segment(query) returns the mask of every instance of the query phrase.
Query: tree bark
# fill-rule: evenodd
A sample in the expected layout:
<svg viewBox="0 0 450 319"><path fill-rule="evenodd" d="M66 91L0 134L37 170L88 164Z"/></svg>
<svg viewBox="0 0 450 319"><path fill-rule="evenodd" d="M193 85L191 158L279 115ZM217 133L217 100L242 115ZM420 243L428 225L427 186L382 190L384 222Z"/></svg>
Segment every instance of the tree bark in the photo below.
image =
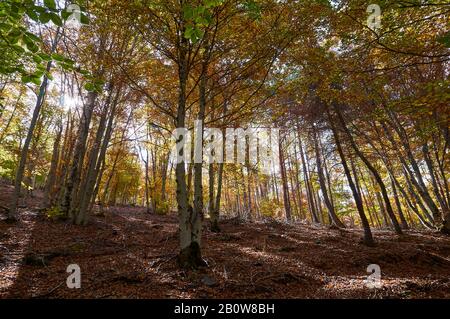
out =
<svg viewBox="0 0 450 319"><path fill-rule="evenodd" d="M178 262L182 268L196 268L205 264L201 256L201 226L202 222L200 213L195 214L193 208L189 205L188 200L185 165L184 161L176 164L176 197L178 206L180 241L180 252L178 256ZM189 71L188 68L189 60L188 48L189 44L188 41L184 36L184 27L180 32L180 41L178 45L178 63L179 91L176 124L176 128L185 128L186 108L186 89ZM185 150L181 148L180 156L183 156Z"/></svg>
<svg viewBox="0 0 450 319"><path fill-rule="evenodd" d="M339 228L345 228L345 226L340 220L336 214L333 206L328 195L324 173L323 174L322 160L320 154L318 138L317 134L316 127L312 127L313 134L314 148L315 150L317 170L319 179L319 182L322 193L323 198L328 211L328 214L331 220L333 225Z"/></svg>
<svg viewBox="0 0 450 319"><path fill-rule="evenodd" d="M374 242L370 226L364 211L364 208L360 193L358 192L357 185L353 180L350 169L347 163L346 157L342 148L341 141L333 119L329 110L327 110L329 120L335 142L347 180L353 195L364 232L364 237L363 242L367 245L371 246L374 245ZM357 180L357 176L355 176L355 180Z"/></svg>
<svg viewBox="0 0 450 319"><path fill-rule="evenodd" d="M59 124L57 135L54 142L50 169L49 173L47 177L44 194L43 207L47 209L48 208L53 205L54 198L54 194L53 190L55 183L58 165L59 161L59 157L60 145L63 127L62 123Z"/></svg>
<svg viewBox="0 0 450 319"><path fill-rule="evenodd" d="M377 183L381 189L382 195L386 205L386 209L389 216L392 222L394 229L398 235L403 233L395 215L393 211L385 185L379 173L362 152L356 144L353 137L348 129L344 119L338 107L335 106L334 108L339 119L342 127L347 136L350 143L355 152L358 156L364 163L374 177Z"/></svg>
<svg viewBox="0 0 450 319"><path fill-rule="evenodd" d="M308 200L308 205L310 210L312 221L315 223L319 223L318 217L317 216L317 212L315 204L313 197L313 192L312 187L309 176L306 162L303 149L302 141L299 130L298 123L297 124L297 136L298 138L300 155L302 163L303 172L305 179L306 188Z"/></svg>
<svg viewBox="0 0 450 319"><path fill-rule="evenodd" d="M283 196L285 212L285 218L287 222L291 222L292 218L290 199L288 185L286 170L284 154L283 151L282 139L281 137L278 146L279 155L281 178L282 180Z"/></svg>
<svg viewBox="0 0 450 319"><path fill-rule="evenodd" d="M11 206L9 212L8 216L8 220L13 221L17 220L17 210L18 202L21 192L22 182L27 161L28 157L29 149L34 132L46 94L49 80L47 75L44 75L42 84L41 84L32 117L29 129L21 152L19 164L16 173L14 189ZM57 47L60 37L60 27L58 27L56 33L55 38L52 44L51 53L54 53ZM52 65L52 61L48 61L46 69L46 72L50 72Z"/></svg>
<svg viewBox="0 0 450 319"><path fill-rule="evenodd" d="M2 143L4 138L7 136L8 130L11 124L13 119L14 119L15 113L18 107L20 100L21 99L23 95L23 91L20 91L20 93L14 105L14 107L6 123L5 127L4 127L0 136L0 146Z"/></svg>
<svg viewBox="0 0 450 319"><path fill-rule="evenodd" d="M103 159L99 159L99 154L106 127L108 117L108 113L111 105L111 101L113 93L111 88L107 100L105 103L100 119L96 134L95 139L90 152L88 162L87 170L85 178L81 185L79 199L79 211L80 219L84 221L87 220L88 209L89 209L93 192L97 178L98 172L97 167L98 162ZM111 116L115 116L112 113Z"/></svg>
<svg viewBox="0 0 450 319"><path fill-rule="evenodd" d="M66 187L64 201L62 207L64 212L68 214L72 222L73 223L79 225L87 223L87 221L83 216L79 214L77 198L78 199L79 186L81 181L81 177L84 159L86 151L86 144L88 136L90 123L98 93L94 92L89 92L87 102L84 108L79 130L71 167L68 181Z"/></svg>

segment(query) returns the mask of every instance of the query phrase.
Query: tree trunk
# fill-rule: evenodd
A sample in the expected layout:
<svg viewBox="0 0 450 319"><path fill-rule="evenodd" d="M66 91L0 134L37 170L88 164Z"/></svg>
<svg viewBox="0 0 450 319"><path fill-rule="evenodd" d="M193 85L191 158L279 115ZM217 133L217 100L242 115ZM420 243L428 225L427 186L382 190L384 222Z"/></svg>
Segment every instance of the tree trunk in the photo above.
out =
<svg viewBox="0 0 450 319"><path fill-rule="evenodd" d="M302 163L303 172L305 179L306 188L308 200L308 205L310 210L312 221L315 223L319 223L318 217L317 216L317 212L315 204L313 197L313 192L312 187L309 176L306 162L303 149L302 141L300 136L299 127L297 127L298 131L299 150Z"/></svg>
<svg viewBox="0 0 450 319"><path fill-rule="evenodd" d="M438 227L441 217L438 209L430 195L425 185L419 168L417 163L412 154L407 136L405 136L406 133L400 127L399 129L400 124L392 123L391 126L393 126L400 138L410 163L413 168L412 172L410 168L406 161L399 152L398 157L406 171L408 172L409 178L411 182L417 190L420 196L431 211L433 218L435 226ZM382 123L384 130L394 149L398 149L393 137L384 123Z"/></svg>
<svg viewBox="0 0 450 319"><path fill-rule="evenodd" d="M28 158L29 150L34 131L37 124L40 113L44 100L46 93L48 82L47 76L44 76L44 79L40 87L39 93L28 132L24 143L22 149L20 156L19 164L17 168L15 180L14 190L11 205L8 216L8 220L13 221L17 220L17 209L19 198L21 195L21 189ZM47 71L50 71L51 67L51 61L47 65Z"/></svg>
<svg viewBox="0 0 450 319"><path fill-rule="evenodd" d="M343 151L340 139L332 117L328 109L328 117L333 134L335 142L341 161L347 180L352 192L357 208L358 212L364 232L364 238L363 240L364 244L371 246L374 245L374 242L372 234L369 223L365 214L362 200L357 188L358 185L353 180L350 169L347 163L345 155ZM355 180L357 180L357 176L355 174Z"/></svg>
<svg viewBox="0 0 450 319"><path fill-rule="evenodd" d="M88 209L89 209L98 173L97 167L98 162L102 159L99 159L99 154L104 136L105 131L108 117L108 113L111 103L112 96L113 92L111 86L108 97L103 109L100 119L96 134L95 139L90 151L87 170L85 178L80 189L79 202L79 213L81 221L87 220ZM115 116L112 113L111 116Z"/></svg>
<svg viewBox="0 0 450 319"><path fill-rule="evenodd" d="M78 205L78 201L77 203L80 181L81 183L81 178L83 163L86 151L86 143L88 136L90 123L98 93L94 92L89 92L88 96L88 100L84 108L77 139L68 181L66 187L64 201L62 207L64 212L68 214L72 222L78 225L84 224L88 221L83 216L79 214Z"/></svg>
<svg viewBox="0 0 450 319"><path fill-rule="evenodd" d="M395 230L398 235L403 233L395 215L393 211L385 185L380 175L373 165L370 162L367 158L358 147L355 142L352 135L348 129L344 119L338 107L335 106L334 108L341 123L342 127L344 131L348 137L350 143L355 152L360 158L372 174L381 189L382 195L386 205L386 209L389 216L391 220Z"/></svg>
<svg viewBox="0 0 450 319"><path fill-rule="evenodd" d="M46 94L49 80L47 76L48 75L44 75L43 81L40 87L37 99L33 113L29 129L21 152L19 164L16 173L14 189L11 206L9 212L8 216L8 220L13 221L17 220L17 208L19 199L21 192L22 182L27 161L28 157L29 149L34 132ZM56 33L55 38L52 44L51 53L54 53L57 47L59 41L60 31L60 27L58 27ZM52 65L52 61L48 61L46 69L46 72L50 72Z"/></svg>
<svg viewBox="0 0 450 319"><path fill-rule="evenodd" d="M56 177L59 159L59 155L60 145L63 127L61 122L58 129L57 135L54 142L50 169L49 173L47 177L44 194L43 207L47 209L48 208L53 205L54 195L53 189L55 184Z"/></svg>
<svg viewBox="0 0 450 319"><path fill-rule="evenodd" d="M92 209L100 189L101 181L104 173L105 167L105 160L108 147L110 141L112 136L113 130L113 126L117 107L119 103L120 92L121 90L119 89L113 102L112 109L110 113L106 130L105 134L100 151L99 157L97 163L96 171L98 172L96 181L96 185L91 198L90 209ZM133 112L131 111L128 117L127 122L125 128L122 132L120 143L122 143L124 139L125 135L125 131L129 124L132 118ZM114 167L118 159L117 156L114 161ZM101 205L105 204L104 200L102 200ZM109 178L108 181L109 184Z"/></svg>
<svg viewBox="0 0 450 319"><path fill-rule="evenodd" d="M317 132L315 127L313 127L313 136L314 146L316 158L317 172L318 172L319 182L322 193L323 198L328 211L328 214L331 220L333 225L339 228L345 228L345 226L340 220L336 214L334 210L333 206L328 195L325 178L323 171L322 162L320 154L318 139Z"/></svg>
<svg viewBox="0 0 450 319"><path fill-rule="evenodd" d="M147 148L146 149L146 160L144 161L145 167L145 198L146 212L149 213L150 213L150 209L149 190L149 164L148 166L149 160L149 152Z"/></svg>
<svg viewBox="0 0 450 319"><path fill-rule="evenodd" d="M404 216L402 208L396 186L394 181L392 175L390 175L392 189L393 191L394 198L401 223L403 229L409 229L408 224Z"/></svg>
<svg viewBox="0 0 450 319"><path fill-rule="evenodd" d="M222 185L223 179L224 163L219 163L218 174L217 188L217 192L214 205L214 208L210 217L211 217L211 231L214 232L220 232L219 222L220 208L221 203Z"/></svg>
<svg viewBox="0 0 450 319"><path fill-rule="evenodd" d="M176 164L176 197L178 206L180 241L180 252L178 256L178 262L182 268L196 268L205 264L201 256L201 223L202 225L201 215L198 210L199 208L197 205L197 214L195 214L193 208L189 205L188 200L185 165L184 161ZM186 108L186 89L188 77L188 63L189 58L188 51L188 40L183 36L185 32L181 32L181 36L178 50L179 58L178 64L179 88L179 93L176 124L176 128L185 128ZM182 148L179 156L183 156L185 150Z"/></svg>
<svg viewBox="0 0 450 319"><path fill-rule="evenodd" d="M0 146L2 143L4 138L7 136L8 130L11 124L13 119L14 119L15 113L18 107L20 100L21 99L23 95L23 91L21 90L19 95L14 105L14 107L6 123L5 127L4 127L0 136Z"/></svg>
<svg viewBox="0 0 450 319"><path fill-rule="evenodd" d="M425 162L427 166L428 170L431 180L435 196L440 204L440 205L444 210L448 210L448 205L443 194L441 194L438 184L433 163L429 154L428 144L429 143L425 142L422 147L422 152L424 156Z"/></svg>
<svg viewBox="0 0 450 319"><path fill-rule="evenodd" d="M279 156L281 177L282 181L283 194L285 213L285 218L287 222L291 222L292 218L289 192L288 185L286 170L285 161L283 150L282 140L281 137L278 146Z"/></svg>

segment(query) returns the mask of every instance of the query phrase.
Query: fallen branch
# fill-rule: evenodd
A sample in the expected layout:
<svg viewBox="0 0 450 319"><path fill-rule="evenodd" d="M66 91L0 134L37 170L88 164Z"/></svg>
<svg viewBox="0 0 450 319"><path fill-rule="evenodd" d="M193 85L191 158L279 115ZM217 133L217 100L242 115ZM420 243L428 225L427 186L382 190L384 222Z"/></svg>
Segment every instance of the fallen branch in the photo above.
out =
<svg viewBox="0 0 450 319"><path fill-rule="evenodd" d="M33 296L32 297L33 299L37 299L46 297L50 295L64 284L67 281L64 281L62 282L56 286L46 293L41 295Z"/></svg>

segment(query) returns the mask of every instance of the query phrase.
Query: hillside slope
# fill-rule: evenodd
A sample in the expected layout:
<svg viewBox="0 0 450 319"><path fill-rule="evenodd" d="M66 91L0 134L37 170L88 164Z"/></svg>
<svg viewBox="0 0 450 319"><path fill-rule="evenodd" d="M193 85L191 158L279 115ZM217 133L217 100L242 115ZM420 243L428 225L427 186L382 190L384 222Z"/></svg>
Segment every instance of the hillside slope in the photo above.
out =
<svg viewBox="0 0 450 319"><path fill-rule="evenodd" d="M222 233L217 234L204 230L204 258L210 267L196 271L181 271L176 264L178 241L176 216L150 216L138 208L123 207L111 208L105 217L94 217L87 227L79 227L60 222L52 222L32 209L39 204L39 199L35 199L21 213L21 221L13 226L0 221L0 298L232 298L450 298L450 242L448 237L430 232L409 232L401 238L388 231L375 231L377 247L365 247L358 242L362 232L355 230L334 230L315 225L297 224L289 225L276 222L256 223L238 223L234 220L222 221ZM365 286L368 264L377 264L381 267L383 288L371 290ZM66 284L68 264L77 264L81 267L82 289L67 289ZM2 186L0 204L6 206L10 188Z"/></svg>

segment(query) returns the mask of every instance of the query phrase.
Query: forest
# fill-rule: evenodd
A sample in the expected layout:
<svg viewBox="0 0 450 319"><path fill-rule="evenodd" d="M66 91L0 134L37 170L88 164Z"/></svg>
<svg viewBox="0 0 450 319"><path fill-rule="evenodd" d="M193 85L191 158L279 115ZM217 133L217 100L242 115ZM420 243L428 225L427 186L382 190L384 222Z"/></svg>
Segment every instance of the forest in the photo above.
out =
<svg viewBox="0 0 450 319"><path fill-rule="evenodd" d="M0 0L0 298L173 298L177 299L254 298L450 298L450 77L450 3L440 0L80 0Z"/></svg>

